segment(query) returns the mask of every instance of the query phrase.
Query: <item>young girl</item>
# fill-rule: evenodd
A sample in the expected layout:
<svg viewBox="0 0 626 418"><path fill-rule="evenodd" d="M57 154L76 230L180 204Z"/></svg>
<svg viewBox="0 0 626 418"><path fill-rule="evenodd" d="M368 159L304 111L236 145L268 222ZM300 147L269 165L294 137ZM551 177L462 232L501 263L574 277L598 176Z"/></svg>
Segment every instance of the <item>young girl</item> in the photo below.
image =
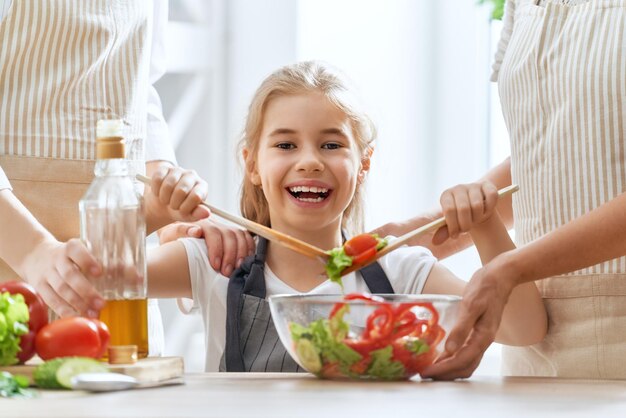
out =
<svg viewBox="0 0 626 418"><path fill-rule="evenodd" d="M252 100L241 145L245 168L240 208L245 217L325 249L341 246L344 238L341 230L362 231L361 195L364 179L369 169L375 130L360 106L344 76L326 64L315 62L304 62L279 69L262 83ZM271 295L288 293L337 294L341 289L323 277L323 264L260 238L255 256L249 258L228 278L213 270L207 260L206 248L203 241L188 239L162 245L148 256L149 297L192 297L203 314L207 340L206 371L298 371L298 367L282 347L272 323L266 298ZM405 247L392 252L371 266L343 277L344 292L397 293L409 294L424 293L462 294L465 283L439 264L429 251L420 247ZM473 225L471 233L484 263L514 246L495 211L497 192L491 184L460 185L444 193L441 200L448 221ZM545 312L534 283L516 288L510 299L498 338L501 343L520 345L534 343L542 339L546 331Z"/></svg>

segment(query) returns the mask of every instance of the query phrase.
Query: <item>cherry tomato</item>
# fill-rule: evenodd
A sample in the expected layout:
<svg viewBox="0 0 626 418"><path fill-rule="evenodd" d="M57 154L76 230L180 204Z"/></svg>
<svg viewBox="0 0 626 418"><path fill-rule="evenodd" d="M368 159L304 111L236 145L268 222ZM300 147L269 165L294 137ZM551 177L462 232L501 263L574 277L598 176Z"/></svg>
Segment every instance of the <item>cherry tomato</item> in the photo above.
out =
<svg viewBox="0 0 626 418"><path fill-rule="evenodd" d="M20 351L17 356L20 363L24 363L34 356L35 352L35 346L34 342L36 333L44 326L48 323L48 309L42 298L30 284L22 281L8 281L0 283L0 292L8 292L11 294L22 294L29 311L29 332L20 337Z"/></svg>
<svg viewBox="0 0 626 418"><path fill-rule="evenodd" d="M110 333L107 325L103 322L97 319L91 319L91 321L97 326L98 332L100 339L100 353L98 354L98 358L103 357L106 352L110 339Z"/></svg>
<svg viewBox="0 0 626 418"><path fill-rule="evenodd" d="M378 241L375 237L370 234L361 234L354 237L349 240L344 244L344 248L346 255L354 257L360 254L373 248L375 253Z"/></svg>
<svg viewBox="0 0 626 418"><path fill-rule="evenodd" d="M102 350L98 327L92 320L80 317L70 317L57 320L43 327L36 335L35 345L37 353L42 359L46 360L59 357L78 356L97 358Z"/></svg>
<svg viewBox="0 0 626 418"><path fill-rule="evenodd" d="M355 265L359 265L364 264L368 261L376 256L377 251L375 247L373 247L365 251L354 256L352 261L354 266Z"/></svg>

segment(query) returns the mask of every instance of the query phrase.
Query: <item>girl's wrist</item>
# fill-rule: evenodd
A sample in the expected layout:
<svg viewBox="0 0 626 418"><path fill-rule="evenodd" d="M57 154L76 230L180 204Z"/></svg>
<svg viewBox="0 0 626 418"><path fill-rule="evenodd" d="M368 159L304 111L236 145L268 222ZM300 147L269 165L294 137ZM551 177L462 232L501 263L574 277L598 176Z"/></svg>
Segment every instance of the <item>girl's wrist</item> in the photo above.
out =
<svg viewBox="0 0 626 418"><path fill-rule="evenodd" d="M526 262L523 258L523 255L518 248L499 254L492 262L495 266L498 275L500 275L504 278L509 281L511 286L514 287L520 284L532 281L534 280L530 271L528 271Z"/></svg>

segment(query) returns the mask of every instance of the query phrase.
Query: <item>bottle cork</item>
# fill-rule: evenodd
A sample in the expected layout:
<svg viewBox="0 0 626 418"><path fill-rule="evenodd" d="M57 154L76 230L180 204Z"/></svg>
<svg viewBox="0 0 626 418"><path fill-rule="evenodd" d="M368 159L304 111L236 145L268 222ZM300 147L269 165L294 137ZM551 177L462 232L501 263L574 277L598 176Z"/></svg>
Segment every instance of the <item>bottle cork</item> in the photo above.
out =
<svg viewBox="0 0 626 418"><path fill-rule="evenodd" d="M123 120L116 119L112 120L99 120L97 123L96 132L97 136L96 145L96 159L121 159L125 157L125 149L123 133L124 124Z"/></svg>
<svg viewBox="0 0 626 418"><path fill-rule="evenodd" d="M137 345L120 345L118 346L110 346L108 349L108 362L111 364L132 364L136 363L137 359L137 352L138 348Z"/></svg>

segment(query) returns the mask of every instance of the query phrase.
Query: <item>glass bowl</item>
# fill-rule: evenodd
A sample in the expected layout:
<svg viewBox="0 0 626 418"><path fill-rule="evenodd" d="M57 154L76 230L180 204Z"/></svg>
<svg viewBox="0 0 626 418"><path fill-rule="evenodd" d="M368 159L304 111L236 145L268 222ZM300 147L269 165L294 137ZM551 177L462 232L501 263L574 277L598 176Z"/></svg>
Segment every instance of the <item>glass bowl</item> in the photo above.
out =
<svg viewBox="0 0 626 418"><path fill-rule="evenodd" d="M352 294L348 295L276 295L269 298L272 317L281 341L294 360L303 368L321 378L336 379L403 380L416 376L437 358L456 319L460 297L445 295L379 295Z"/></svg>

